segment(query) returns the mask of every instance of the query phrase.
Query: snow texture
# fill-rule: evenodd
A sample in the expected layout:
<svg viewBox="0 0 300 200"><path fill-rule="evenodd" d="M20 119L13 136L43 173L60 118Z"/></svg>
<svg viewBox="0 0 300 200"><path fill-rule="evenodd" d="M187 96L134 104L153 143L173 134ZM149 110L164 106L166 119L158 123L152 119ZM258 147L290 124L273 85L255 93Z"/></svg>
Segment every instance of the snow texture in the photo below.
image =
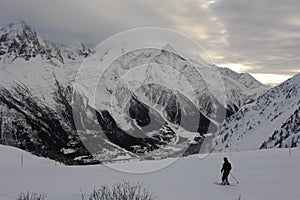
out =
<svg viewBox="0 0 300 200"><path fill-rule="evenodd" d="M139 174L122 173L111 168L121 165L123 169L142 169L147 170L170 160L150 161L117 163L106 166L101 165L76 167L69 167L61 165L55 166L54 162L46 159L41 159L25 152L11 147L4 146L0 146L0 200L14 200L20 192L32 191L47 194L47 200L68 200L81 199L81 193L90 191L95 187L105 184L109 185L127 180L133 183L140 182L160 200L165 200L184 199L189 200L202 199L207 200L224 199L228 200L249 199L295 200L299 198L300 192L297 188L300 178L300 170L299 166L300 158L300 148L293 148L290 157L287 150L283 149L250 151L242 152L234 152L229 159L233 166L232 172L239 182L236 186L218 186L213 183L221 179L220 169L222 164L222 157L230 155L222 153L213 153L201 161L197 155L179 159L171 165L163 169L151 173ZM24 167L20 167L20 154L24 154ZM235 184L235 181L231 176L229 181Z"/></svg>

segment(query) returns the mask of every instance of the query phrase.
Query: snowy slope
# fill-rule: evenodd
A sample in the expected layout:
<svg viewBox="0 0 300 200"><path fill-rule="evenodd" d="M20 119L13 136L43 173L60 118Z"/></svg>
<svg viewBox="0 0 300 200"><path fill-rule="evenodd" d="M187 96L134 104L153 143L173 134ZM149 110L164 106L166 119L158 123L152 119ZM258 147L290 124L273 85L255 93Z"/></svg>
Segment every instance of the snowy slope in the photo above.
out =
<svg viewBox="0 0 300 200"><path fill-rule="evenodd" d="M96 166L73 167L35 164L37 165L26 166L22 168L17 164L14 166L5 166L6 162L0 159L0 200L14 200L20 192L32 191L47 194L47 200L68 200L81 199L81 194L89 191L98 186L105 184L109 185L127 180L133 183L139 182L156 196L158 200L165 200L184 199L189 200L202 199L206 200L225 199L231 200L248 199L297 200L300 195L298 187L300 177L299 158L300 149L292 149L292 153L289 157L288 150L270 150L250 151L237 153L233 153L229 160L233 166L232 172L239 182L238 186L219 186L212 184L216 181L220 180L220 170L222 163L222 157L227 154L219 153L213 153L201 161L197 155L179 159L171 165L160 170L149 173L138 174L126 173L114 170L119 169L134 171L151 170L162 164L166 163L173 159L155 161L132 162L111 164L107 166L100 165ZM18 159L19 155L14 156L12 151L6 151L6 155L10 155L11 159ZM229 182L235 183L234 179L230 177Z"/></svg>
<svg viewBox="0 0 300 200"><path fill-rule="evenodd" d="M296 147L300 145L300 114L300 104L298 104L298 109L296 109L294 113L285 121L279 129L275 130L273 134L269 138L269 139L262 144L261 148L283 147Z"/></svg>
<svg viewBox="0 0 300 200"><path fill-rule="evenodd" d="M23 22L14 24L10 24L0 27L0 84L8 89L16 85L16 83L22 83L31 90L34 95L45 100L45 103L49 105L53 105L53 89L55 82L54 76L64 85L68 84L73 80L80 65L84 59L92 51L81 44L72 44L72 46L63 45L54 43L44 38Z"/></svg>
<svg viewBox="0 0 300 200"><path fill-rule="evenodd" d="M32 167L49 166L53 166L55 165L55 161L45 158L35 156L28 152L21 150L17 148L8 146L0 145L0 167L20 167L22 162L22 155L23 157L23 166L26 167Z"/></svg>
<svg viewBox="0 0 300 200"><path fill-rule="evenodd" d="M296 146L299 141L299 115L298 115L300 104L300 73L280 85L268 91L251 104L244 106L240 111L233 115L222 124L218 131L216 140L215 141L216 145L215 150L223 150L231 145L231 148L239 150L248 149L268 148L277 147L285 147Z"/></svg>

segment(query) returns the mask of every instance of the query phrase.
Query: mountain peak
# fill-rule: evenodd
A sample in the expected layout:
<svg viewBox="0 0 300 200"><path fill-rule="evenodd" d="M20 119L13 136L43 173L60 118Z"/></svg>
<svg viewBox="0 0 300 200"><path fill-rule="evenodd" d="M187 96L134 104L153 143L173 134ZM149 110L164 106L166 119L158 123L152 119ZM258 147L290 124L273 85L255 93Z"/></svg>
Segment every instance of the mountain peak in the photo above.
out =
<svg viewBox="0 0 300 200"><path fill-rule="evenodd" d="M28 25L23 21L21 21L17 23L10 23L6 25L5 25L1 28L0 33L1 35L5 34L9 34L9 36L13 37L25 35L36 35L36 32Z"/></svg>
<svg viewBox="0 0 300 200"><path fill-rule="evenodd" d="M48 40L41 36L33 29L23 21L16 23L11 23L0 27L0 61L7 63L15 62L13 61L18 58L22 58L28 61L32 58L34 58L38 55L40 56L48 62L54 64L55 66L63 64L65 59L75 60L79 57L86 57L92 52L89 48L82 44L74 46L63 45L61 44L57 44Z"/></svg>
<svg viewBox="0 0 300 200"><path fill-rule="evenodd" d="M44 39L40 36L28 25L23 21L17 23L11 23L2 27L0 30L0 59L4 62L10 63L14 61L14 60L18 58L22 58L28 61L33 58L39 55L44 59L54 64L54 59L58 60L61 63L63 63L63 59L60 52L59 48L53 43Z"/></svg>
<svg viewBox="0 0 300 200"><path fill-rule="evenodd" d="M176 53L176 51L174 47L169 43L167 43L163 48L162 50L167 51L174 53Z"/></svg>

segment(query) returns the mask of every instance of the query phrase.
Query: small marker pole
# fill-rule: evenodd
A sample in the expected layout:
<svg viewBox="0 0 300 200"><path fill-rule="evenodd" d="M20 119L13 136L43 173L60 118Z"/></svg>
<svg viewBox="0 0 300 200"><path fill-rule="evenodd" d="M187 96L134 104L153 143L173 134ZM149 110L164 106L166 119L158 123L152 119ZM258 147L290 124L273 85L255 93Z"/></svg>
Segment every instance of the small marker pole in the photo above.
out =
<svg viewBox="0 0 300 200"><path fill-rule="evenodd" d="M290 142L289 151L289 156L291 156L291 153L292 141Z"/></svg>
<svg viewBox="0 0 300 200"><path fill-rule="evenodd" d="M23 154L21 154L21 167L25 166L24 165L24 161Z"/></svg>

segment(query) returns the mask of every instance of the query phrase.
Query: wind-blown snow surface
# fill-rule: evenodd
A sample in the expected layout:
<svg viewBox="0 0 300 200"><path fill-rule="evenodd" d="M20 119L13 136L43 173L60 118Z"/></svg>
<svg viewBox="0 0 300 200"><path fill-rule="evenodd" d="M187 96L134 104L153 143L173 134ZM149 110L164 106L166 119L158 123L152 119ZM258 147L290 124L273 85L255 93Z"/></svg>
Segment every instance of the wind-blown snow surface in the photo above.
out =
<svg viewBox="0 0 300 200"><path fill-rule="evenodd" d="M240 183L235 186L219 186L212 183L220 179L220 169L222 162L222 158L226 153L217 153L211 154L201 161L197 155L179 159L171 165L161 170L150 173L142 174L131 174L119 172L110 168L114 168L122 166L123 169L144 169L153 167L170 160L118 163L112 164L108 167L103 165L75 167L57 166L50 162L46 166L43 163L45 159L40 159L33 156L25 157L23 169L17 162L6 165L8 161L5 157L12 161L19 159L20 150L4 146L0 146L0 200L15 200L19 192L26 192L27 190L47 194L47 200L66 200L81 199L81 193L88 192L96 186L104 184L111 184L128 180L133 183L140 182L156 196L158 200L175 200L179 199L192 200L198 199L209 200L223 199L236 200L241 196L241 199L249 199L294 200L299 199L300 193L298 189L300 181L300 170L299 166L300 160L300 148L293 149L290 157L286 149L250 151L245 152L233 153L229 159L233 166L233 173L238 179ZM231 177L230 182L235 183Z"/></svg>

